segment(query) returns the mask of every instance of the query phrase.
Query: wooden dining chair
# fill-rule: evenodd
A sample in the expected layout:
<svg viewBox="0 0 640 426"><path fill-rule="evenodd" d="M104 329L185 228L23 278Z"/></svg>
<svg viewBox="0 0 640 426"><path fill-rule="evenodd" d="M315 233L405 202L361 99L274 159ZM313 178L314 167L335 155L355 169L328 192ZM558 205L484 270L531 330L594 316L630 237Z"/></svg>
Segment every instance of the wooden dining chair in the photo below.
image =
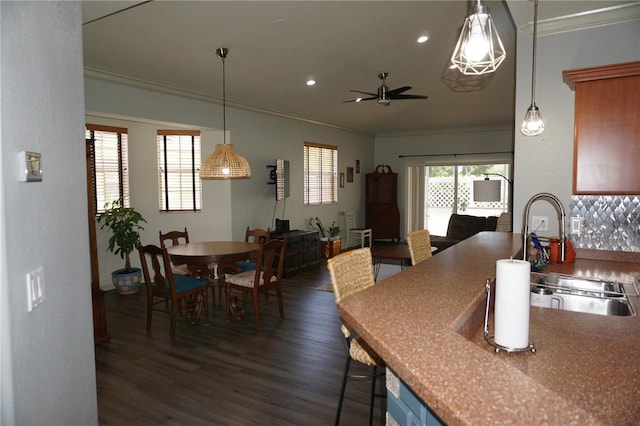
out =
<svg viewBox="0 0 640 426"><path fill-rule="evenodd" d="M182 301L187 314L187 319L194 324L203 308L204 308L206 322L209 321L207 293L208 280L196 277L184 275L173 275L170 259L166 248L150 245L143 246L139 244L138 248L147 294L147 316L146 329L148 333L151 329L152 315L155 306L159 303L170 302L170 333L171 337L175 336L179 304Z"/></svg>
<svg viewBox="0 0 640 426"><path fill-rule="evenodd" d="M161 230L159 232L159 236L160 246L164 248L168 247L167 242L171 242L171 246L182 244L189 243L189 237L188 232L186 226L183 231L170 231L163 234ZM189 268L187 264L179 265L174 265L172 262L172 271L174 274L187 275L190 273Z"/></svg>
<svg viewBox="0 0 640 426"><path fill-rule="evenodd" d="M275 290L281 320L285 319L284 314L281 282L283 273L286 244L284 240L274 239L260 245L256 261L257 269L246 271L235 274L223 274L227 302L226 317L228 321L232 312L236 318L243 315L243 307L238 305L237 299L232 298L232 290L242 291L243 296L247 294L251 295L252 306L255 316L257 328L261 329L262 322L261 317L260 294L268 295L270 291Z"/></svg>
<svg viewBox="0 0 640 426"><path fill-rule="evenodd" d="M412 266L427 259L432 256L430 236L428 230L420 230L414 231L407 235L407 242L411 256Z"/></svg>
<svg viewBox="0 0 640 426"><path fill-rule="evenodd" d="M209 281L209 285L211 292L212 299L215 304L216 298L216 287L218 290L218 299L222 300L222 287L215 275L217 264L209 264L206 270L198 265L172 265L173 274L190 275L205 278ZM166 248L168 242L172 242L170 246L189 243L189 236L186 226L183 231L170 231L164 234L159 230L159 236L161 247Z"/></svg>
<svg viewBox="0 0 640 426"><path fill-rule="evenodd" d="M372 379L372 384L370 398L370 411L369 424L372 425L375 396L384 397L384 394L376 394L376 383L378 378L383 378L385 373L385 363L368 345L361 337L347 327L343 321L341 329L347 343L347 358L336 417L335 425L339 424L340 417L347 383L349 379ZM368 247L348 251L328 259L327 265L330 274L336 305L343 299L375 284L371 251ZM352 360L364 365L372 367L372 375L354 375L350 373L350 369ZM382 372L377 371L380 366Z"/></svg>
<svg viewBox="0 0 640 426"><path fill-rule="evenodd" d="M270 241L270 229L265 230L258 228L251 229L248 225L245 234L245 242L249 242L261 244L265 243ZM256 270L257 266L256 262L257 254L258 253L254 253L248 260L241 261L237 261L236 264L239 268L241 272L253 270Z"/></svg>

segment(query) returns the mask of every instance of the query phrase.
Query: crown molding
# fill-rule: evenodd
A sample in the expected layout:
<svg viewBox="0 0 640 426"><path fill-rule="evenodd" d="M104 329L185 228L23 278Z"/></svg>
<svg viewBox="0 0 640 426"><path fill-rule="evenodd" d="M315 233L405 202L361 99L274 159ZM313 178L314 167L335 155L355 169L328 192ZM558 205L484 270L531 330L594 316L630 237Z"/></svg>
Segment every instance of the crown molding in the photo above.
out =
<svg viewBox="0 0 640 426"><path fill-rule="evenodd" d="M84 77L95 79L152 91L181 97L200 101L222 105L222 99L205 94L147 81L119 74L107 72L89 67L84 67ZM306 118L279 111L265 109L230 101L226 99L226 106L248 111L255 112L278 117L341 130L373 137L375 133L345 127Z"/></svg>
<svg viewBox="0 0 640 426"><path fill-rule="evenodd" d="M538 20L538 36L555 34L602 26L622 23L636 20L640 20L640 1L631 3L619 5L598 9L542 20ZM517 29L532 36L533 32L533 22L529 22ZM545 3L541 3L538 7L543 8Z"/></svg>

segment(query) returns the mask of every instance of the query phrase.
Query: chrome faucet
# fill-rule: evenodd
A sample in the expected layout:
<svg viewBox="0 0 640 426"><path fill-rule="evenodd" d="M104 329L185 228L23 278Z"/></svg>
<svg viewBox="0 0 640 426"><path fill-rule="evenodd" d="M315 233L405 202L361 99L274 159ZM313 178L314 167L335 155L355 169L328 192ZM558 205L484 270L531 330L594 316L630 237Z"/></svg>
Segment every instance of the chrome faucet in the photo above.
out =
<svg viewBox="0 0 640 426"><path fill-rule="evenodd" d="M560 261L563 262L566 260L566 246L565 223L565 210L560 200L554 195L550 193L538 193L532 197L527 203L525 209L523 244L523 260L527 260L529 248L528 246L529 230L529 221L530 207L537 199L545 198L554 202L560 212L559 221L560 219Z"/></svg>

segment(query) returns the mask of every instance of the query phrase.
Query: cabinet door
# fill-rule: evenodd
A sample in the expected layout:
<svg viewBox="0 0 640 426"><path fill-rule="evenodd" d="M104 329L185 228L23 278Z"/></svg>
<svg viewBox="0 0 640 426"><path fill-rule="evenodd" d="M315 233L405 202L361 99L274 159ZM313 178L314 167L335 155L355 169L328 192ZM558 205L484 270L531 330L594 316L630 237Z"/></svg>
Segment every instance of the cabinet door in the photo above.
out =
<svg viewBox="0 0 640 426"><path fill-rule="evenodd" d="M573 194L640 194L640 188L640 94L640 62L571 71L565 71L565 79L571 87L575 86L574 178L573 185Z"/></svg>
<svg viewBox="0 0 640 426"><path fill-rule="evenodd" d="M640 123L640 76L580 83L576 88L575 168L574 189L575 194L611 193L618 194L640 194Z"/></svg>

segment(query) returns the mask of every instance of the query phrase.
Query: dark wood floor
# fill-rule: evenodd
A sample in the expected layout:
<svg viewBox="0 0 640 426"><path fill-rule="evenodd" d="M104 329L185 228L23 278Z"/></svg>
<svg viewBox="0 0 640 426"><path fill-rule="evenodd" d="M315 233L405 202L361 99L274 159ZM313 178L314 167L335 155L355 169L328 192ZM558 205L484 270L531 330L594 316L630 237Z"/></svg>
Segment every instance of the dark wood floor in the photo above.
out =
<svg viewBox="0 0 640 426"><path fill-rule="evenodd" d="M341 334L333 293L316 290L320 285L331 282L324 263L318 271L299 274L284 281L285 321L279 321L276 304L267 304L263 310L263 326L261 332L256 330L252 312L248 312L243 319L225 322L223 305L211 305L209 325L200 320L196 325L189 325L185 319L179 319L175 339L169 337L169 314L154 312L152 332L145 332L146 296L142 290L135 296L122 296L113 291L106 293L107 321L111 342L96 346L96 369L99 421L101 425L246 425L330 425L334 422L346 354L346 344ZM347 389L341 425L361 425L368 423L368 396L370 381L349 381ZM377 397L374 424L384 424L385 400Z"/></svg>

